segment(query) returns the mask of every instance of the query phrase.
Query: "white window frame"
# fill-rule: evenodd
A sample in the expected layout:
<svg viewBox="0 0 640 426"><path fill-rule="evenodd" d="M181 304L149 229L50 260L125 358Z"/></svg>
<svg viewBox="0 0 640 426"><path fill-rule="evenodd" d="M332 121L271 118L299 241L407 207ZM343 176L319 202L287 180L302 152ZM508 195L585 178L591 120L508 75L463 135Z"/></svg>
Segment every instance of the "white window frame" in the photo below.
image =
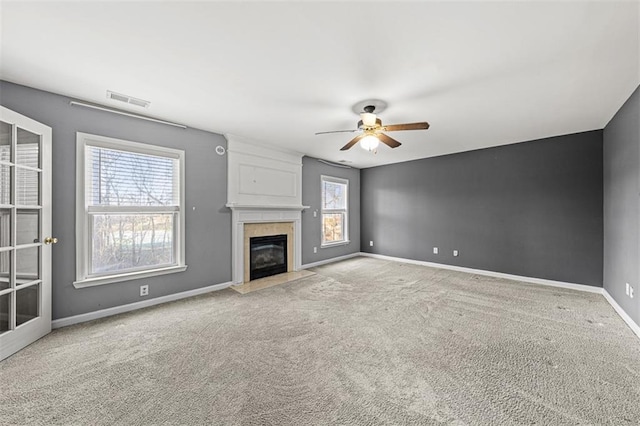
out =
<svg viewBox="0 0 640 426"><path fill-rule="evenodd" d="M321 248L325 248L348 244L350 243L349 236L349 180L341 178L324 175L321 175L321 201L320 217L321 219L320 223L321 231ZM345 209L325 209L323 201L324 182L336 183L345 185ZM344 213L343 234L344 239L340 241L325 242L324 237L324 214L330 214L333 213Z"/></svg>
<svg viewBox="0 0 640 426"><path fill-rule="evenodd" d="M73 284L75 288L80 288L155 276L185 271L187 267L185 261L185 151L142 143L77 132L76 143L76 270L76 280ZM86 146L118 150L136 153L177 159L179 163L179 184L180 192L178 208L170 207L171 213L177 213L177 218L174 222L175 265L152 267L147 269L111 274L90 275L90 258L91 230L89 209L85 186L86 172ZM139 212L136 206L123 206L118 209L123 212L135 213ZM167 208L161 207L159 211L168 212ZM94 206L95 212L101 208Z"/></svg>

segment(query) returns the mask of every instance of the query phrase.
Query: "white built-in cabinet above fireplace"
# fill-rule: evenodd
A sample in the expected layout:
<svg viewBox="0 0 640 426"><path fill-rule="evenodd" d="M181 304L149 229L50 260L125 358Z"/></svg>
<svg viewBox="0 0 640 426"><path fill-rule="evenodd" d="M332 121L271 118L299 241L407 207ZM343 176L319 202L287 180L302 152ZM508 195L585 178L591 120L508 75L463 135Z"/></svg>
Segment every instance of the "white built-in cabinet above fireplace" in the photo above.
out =
<svg viewBox="0 0 640 426"><path fill-rule="evenodd" d="M249 223L290 222L294 225L294 243L293 270L298 271L301 265L301 211L309 206L302 206L302 154L286 151L256 142L246 140L233 135L226 135L228 143L227 155L228 173L228 192L227 207L232 209L232 266L233 283L243 283L245 262L244 237L244 224Z"/></svg>

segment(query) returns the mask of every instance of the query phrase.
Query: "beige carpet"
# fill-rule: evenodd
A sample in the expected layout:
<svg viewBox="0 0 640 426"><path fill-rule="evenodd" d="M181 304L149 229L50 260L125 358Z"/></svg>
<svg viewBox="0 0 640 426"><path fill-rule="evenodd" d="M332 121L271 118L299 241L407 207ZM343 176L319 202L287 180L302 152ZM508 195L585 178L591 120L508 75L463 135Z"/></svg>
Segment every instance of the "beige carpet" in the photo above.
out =
<svg viewBox="0 0 640 426"><path fill-rule="evenodd" d="M640 342L601 296L474 275L365 258L358 258L314 269L317 275L242 296L230 289L56 331L0 364L0 423L26 425L77 424L88 425L203 424L284 425L471 424L533 424L546 425L581 424L640 425Z"/></svg>

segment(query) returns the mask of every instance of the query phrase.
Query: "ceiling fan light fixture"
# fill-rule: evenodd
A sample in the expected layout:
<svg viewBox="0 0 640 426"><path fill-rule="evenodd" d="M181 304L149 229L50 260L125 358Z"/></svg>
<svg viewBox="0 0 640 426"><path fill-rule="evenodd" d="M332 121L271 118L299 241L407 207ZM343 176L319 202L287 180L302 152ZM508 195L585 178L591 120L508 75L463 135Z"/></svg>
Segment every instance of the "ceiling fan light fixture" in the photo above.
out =
<svg viewBox="0 0 640 426"><path fill-rule="evenodd" d="M365 112L360 114L361 116L362 121L365 126L372 127L376 125L376 114L367 112Z"/></svg>
<svg viewBox="0 0 640 426"><path fill-rule="evenodd" d="M360 141L360 145L364 150L369 151L375 151L379 145L380 141L377 137L372 135L369 135L365 137Z"/></svg>

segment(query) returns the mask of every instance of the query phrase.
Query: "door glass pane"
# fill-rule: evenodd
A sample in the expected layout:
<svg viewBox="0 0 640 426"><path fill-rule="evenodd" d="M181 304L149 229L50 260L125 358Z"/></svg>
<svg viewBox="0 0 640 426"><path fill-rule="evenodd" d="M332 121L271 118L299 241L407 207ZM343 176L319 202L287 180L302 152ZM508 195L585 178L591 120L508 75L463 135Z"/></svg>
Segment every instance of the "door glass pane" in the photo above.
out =
<svg viewBox="0 0 640 426"><path fill-rule="evenodd" d="M38 168L40 167L40 136L23 129L19 128L17 129L16 164L18 164Z"/></svg>
<svg viewBox="0 0 640 426"><path fill-rule="evenodd" d="M10 187L11 180L11 167L6 165L0 165L0 204L8 205L12 202L10 197L11 191L11 185Z"/></svg>
<svg viewBox="0 0 640 426"><path fill-rule="evenodd" d="M11 124L4 122L0 122L0 161L10 162L11 136L12 128Z"/></svg>
<svg viewBox="0 0 640 426"><path fill-rule="evenodd" d="M16 262L16 276L17 284L23 284L27 282L39 279L39 257L40 247L33 247L29 248L15 250Z"/></svg>
<svg viewBox="0 0 640 426"><path fill-rule="evenodd" d="M40 284L36 284L20 290L16 291L16 326L23 324L32 319L38 317L39 305L39 294Z"/></svg>
<svg viewBox="0 0 640 426"><path fill-rule="evenodd" d="M24 205L35 206L39 205L39 172L18 168L16 170L16 205Z"/></svg>
<svg viewBox="0 0 640 426"><path fill-rule="evenodd" d="M4 251L0 253L0 290L4 290L10 287L10 267L11 251Z"/></svg>
<svg viewBox="0 0 640 426"><path fill-rule="evenodd" d="M40 219L39 221L40 210L17 210L16 231L16 237L17 245L35 243L39 242L39 227ZM0 224L0 230L1 228L1 222Z"/></svg>
<svg viewBox="0 0 640 426"><path fill-rule="evenodd" d="M11 298L11 293L0 296L0 334L9 330L9 311Z"/></svg>
<svg viewBox="0 0 640 426"><path fill-rule="evenodd" d="M11 245L11 240L10 242L11 234L11 209L0 209L0 247L5 247Z"/></svg>

